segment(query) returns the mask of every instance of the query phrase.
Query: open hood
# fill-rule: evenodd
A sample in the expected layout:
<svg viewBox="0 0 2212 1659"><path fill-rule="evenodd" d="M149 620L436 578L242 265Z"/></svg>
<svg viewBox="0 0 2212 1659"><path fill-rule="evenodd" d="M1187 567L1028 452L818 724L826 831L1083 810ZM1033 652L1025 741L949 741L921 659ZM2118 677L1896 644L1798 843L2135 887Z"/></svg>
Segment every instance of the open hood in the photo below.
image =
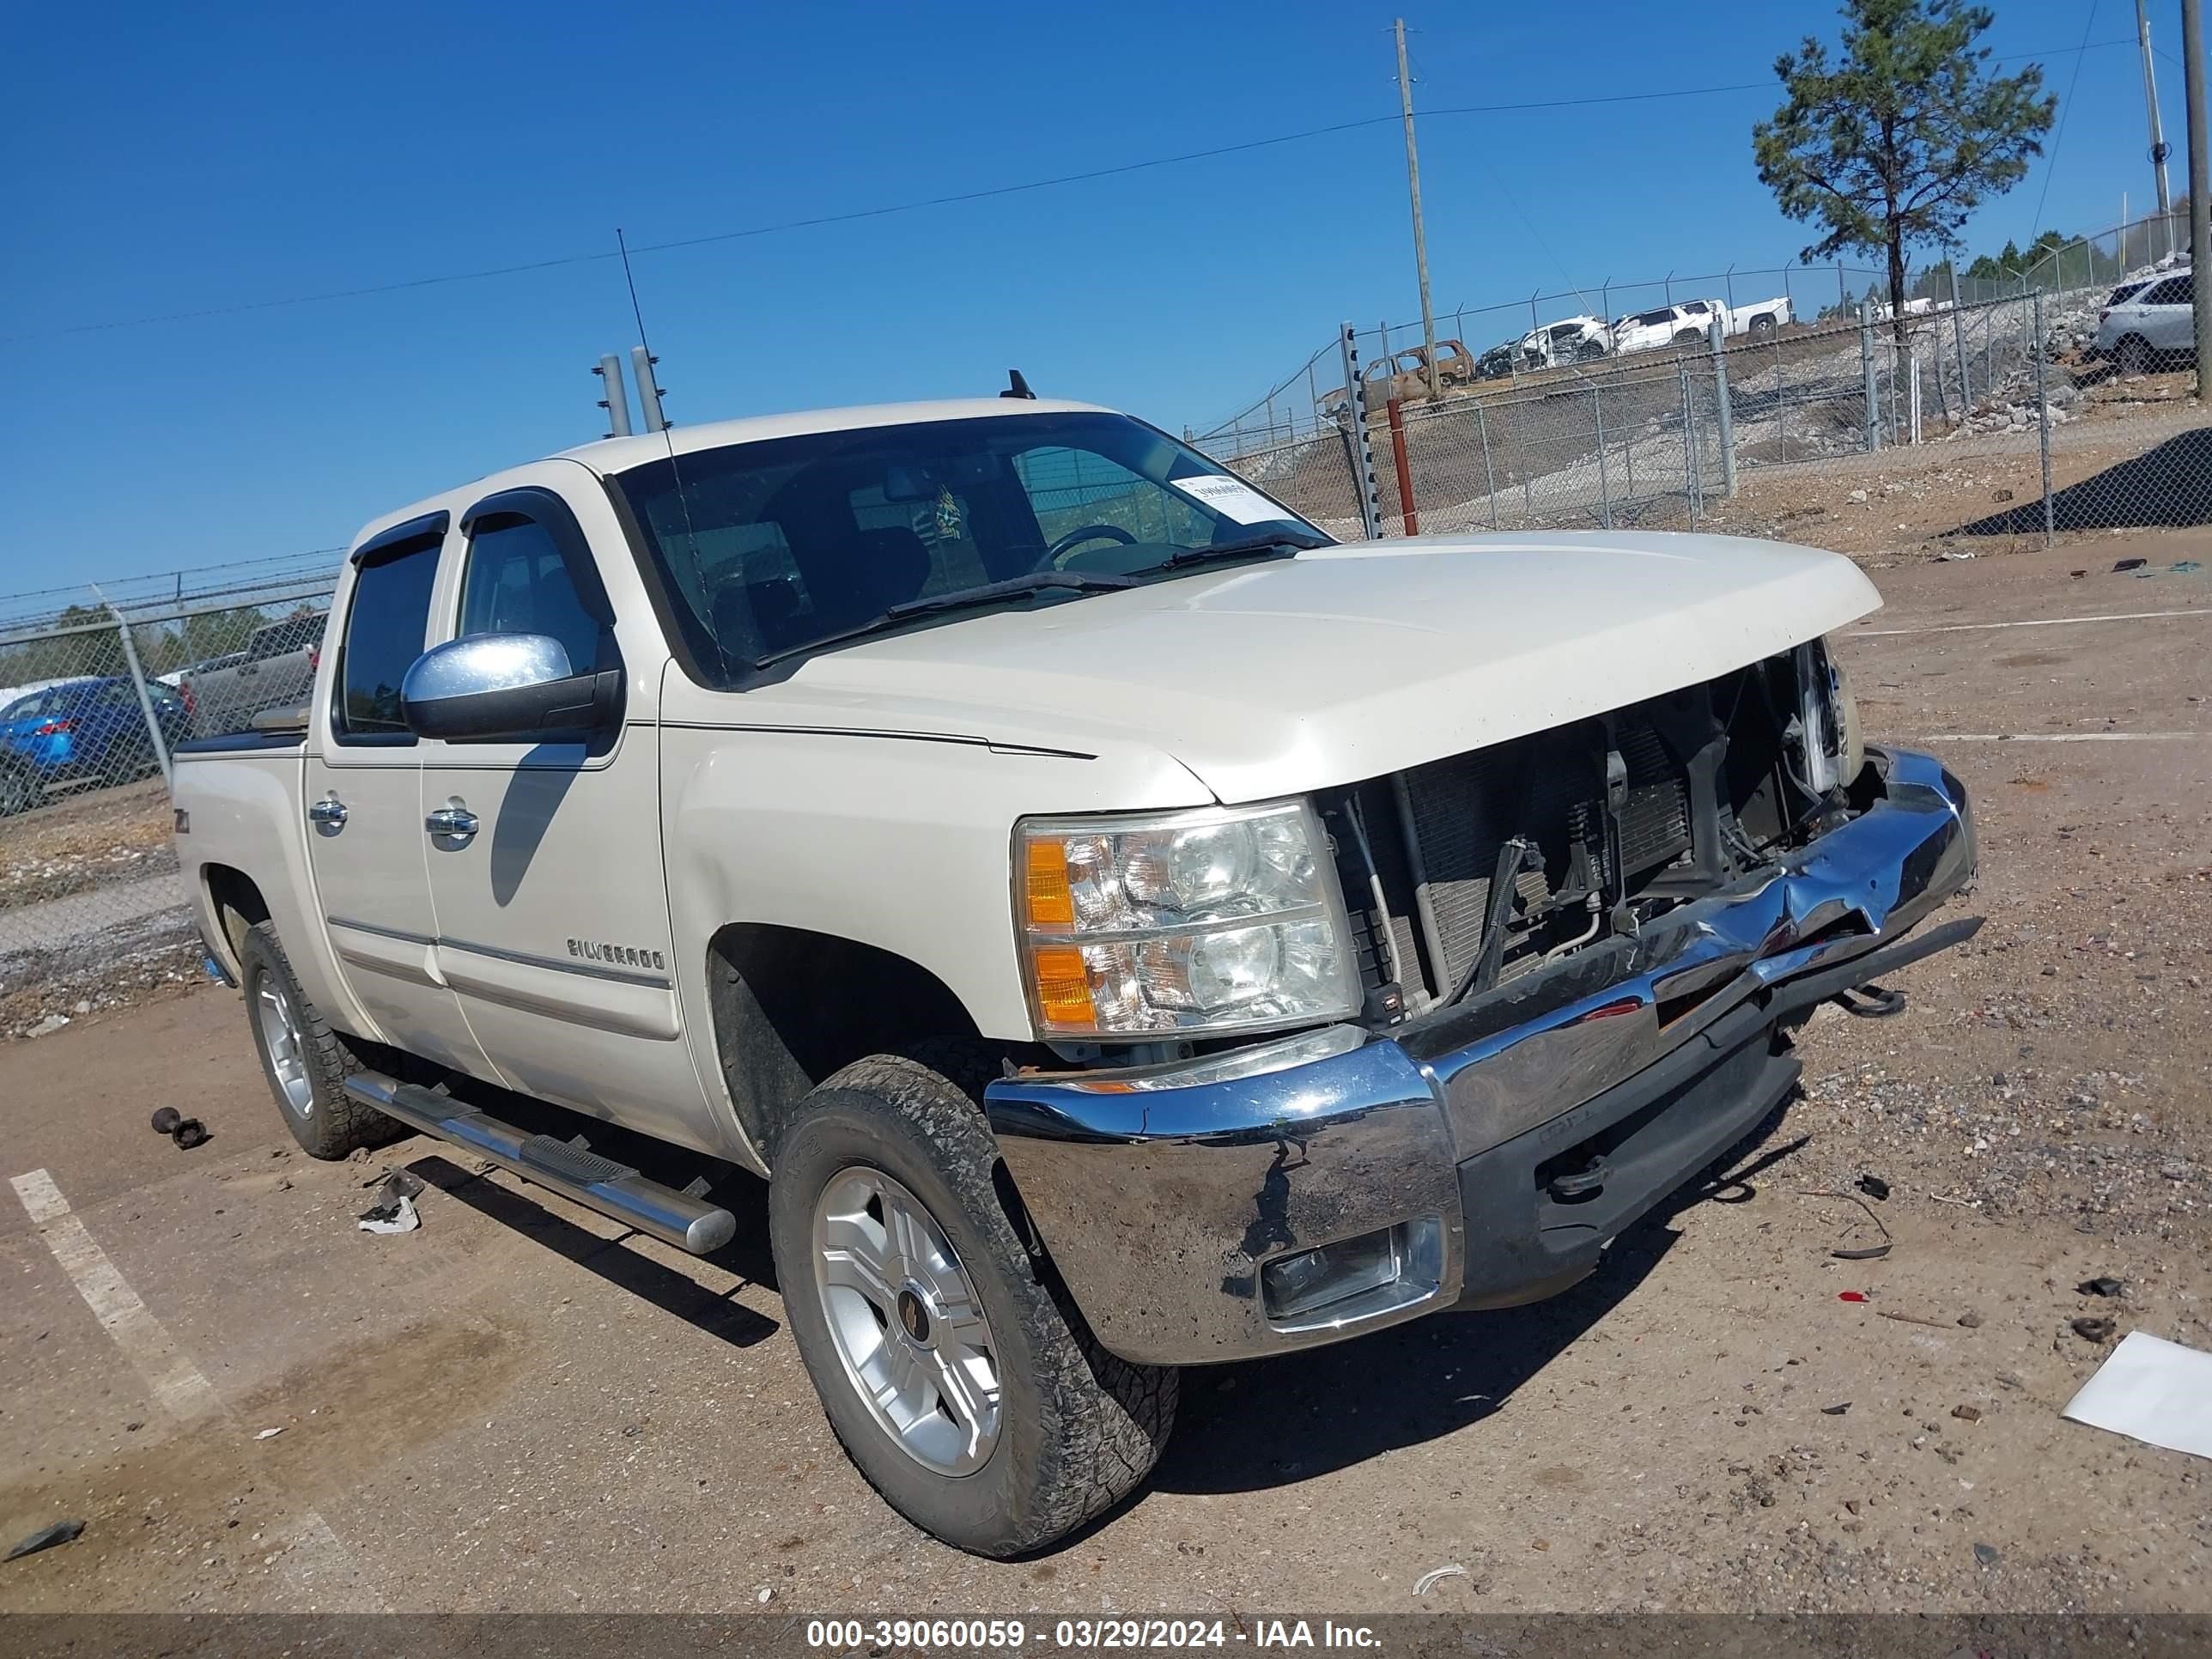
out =
<svg viewBox="0 0 2212 1659"><path fill-rule="evenodd" d="M1609 532L1421 538L1337 546L1024 611L993 613L828 651L803 663L787 683L743 693L735 721L910 731L1081 751L1091 742L1145 742L1175 757L1223 801L1242 802L1356 781L1522 736L1707 679L1829 632L1879 607L1880 596L1857 568L1839 556L1791 544L1702 535Z"/></svg>

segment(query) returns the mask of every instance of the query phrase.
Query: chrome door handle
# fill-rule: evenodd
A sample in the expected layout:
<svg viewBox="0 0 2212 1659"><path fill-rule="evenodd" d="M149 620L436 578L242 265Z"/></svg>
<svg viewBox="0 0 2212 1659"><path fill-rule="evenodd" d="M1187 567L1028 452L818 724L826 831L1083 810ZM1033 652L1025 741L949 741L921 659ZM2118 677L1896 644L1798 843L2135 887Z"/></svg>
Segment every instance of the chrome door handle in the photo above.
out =
<svg viewBox="0 0 2212 1659"><path fill-rule="evenodd" d="M334 828L342 827L348 819L348 809L340 800L332 797L313 802L307 808L307 817L313 823Z"/></svg>
<svg viewBox="0 0 2212 1659"><path fill-rule="evenodd" d="M477 834L479 822L476 815L464 807L446 807L434 810L427 815L424 821L426 831L434 836L464 840L472 837Z"/></svg>

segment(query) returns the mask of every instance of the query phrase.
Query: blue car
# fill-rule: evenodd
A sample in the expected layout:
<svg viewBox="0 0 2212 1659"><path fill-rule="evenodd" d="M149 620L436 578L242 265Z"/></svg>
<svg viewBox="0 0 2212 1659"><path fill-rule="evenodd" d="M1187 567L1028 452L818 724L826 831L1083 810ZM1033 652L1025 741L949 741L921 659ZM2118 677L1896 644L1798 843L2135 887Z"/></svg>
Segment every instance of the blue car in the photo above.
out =
<svg viewBox="0 0 2212 1659"><path fill-rule="evenodd" d="M0 707L0 818L34 808L52 787L83 782L102 785L123 782L155 769L156 759L136 688L128 677L79 679L45 687ZM190 736L190 720L180 697L166 685L153 682L147 687L167 744L173 745Z"/></svg>

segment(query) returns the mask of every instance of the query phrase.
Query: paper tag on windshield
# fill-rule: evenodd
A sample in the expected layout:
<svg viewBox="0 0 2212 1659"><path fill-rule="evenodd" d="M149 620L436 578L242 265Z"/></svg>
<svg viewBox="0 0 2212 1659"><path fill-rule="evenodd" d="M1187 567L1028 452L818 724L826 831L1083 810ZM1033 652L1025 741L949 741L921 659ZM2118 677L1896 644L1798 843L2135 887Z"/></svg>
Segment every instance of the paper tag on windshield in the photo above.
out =
<svg viewBox="0 0 2212 1659"><path fill-rule="evenodd" d="M1204 476L1168 480L1170 485L1238 524L1247 525L1284 521L1288 516L1284 510L1238 478L1227 476Z"/></svg>

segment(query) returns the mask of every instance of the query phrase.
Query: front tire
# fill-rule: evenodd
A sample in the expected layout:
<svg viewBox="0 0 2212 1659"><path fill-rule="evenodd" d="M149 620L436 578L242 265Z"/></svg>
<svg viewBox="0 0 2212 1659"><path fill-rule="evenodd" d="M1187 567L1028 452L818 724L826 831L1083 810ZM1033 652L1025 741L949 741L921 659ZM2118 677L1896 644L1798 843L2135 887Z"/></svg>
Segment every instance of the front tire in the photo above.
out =
<svg viewBox="0 0 2212 1659"><path fill-rule="evenodd" d="M1173 1425L1178 1373L1123 1362L1103 1350L1016 1233L994 1185L996 1146L973 1098L945 1076L914 1059L876 1055L844 1067L805 1098L779 1139L769 1194L770 1243L793 1334L837 1437L861 1473L901 1515L947 1542L986 1557L1013 1557L1052 1543L1121 1500L1150 1474Z"/></svg>
<svg viewBox="0 0 2212 1659"><path fill-rule="evenodd" d="M13 766L0 766L0 819L28 812L38 805L43 792L34 777L24 769Z"/></svg>
<svg viewBox="0 0 2212 1659"><path fill-rule="evenodd" d="M241 982L257 1051L287 1127L301 1149L318 1160L342 1160L358 1149L383 1145L407 1133L405 1127L345 1094L343 1080L363 1067L344 1037L334 1031L300 986L271 923L264 921L247 931L240 950Z"/></svg>

